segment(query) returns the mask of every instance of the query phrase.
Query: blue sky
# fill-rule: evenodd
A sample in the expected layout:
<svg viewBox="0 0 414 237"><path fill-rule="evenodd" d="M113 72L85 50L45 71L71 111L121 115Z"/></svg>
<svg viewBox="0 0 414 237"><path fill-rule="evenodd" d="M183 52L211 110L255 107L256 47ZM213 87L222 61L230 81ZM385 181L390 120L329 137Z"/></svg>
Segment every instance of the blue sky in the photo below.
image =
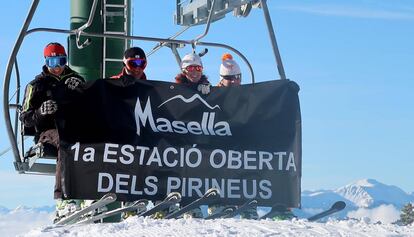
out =
<svg viewBox="0 0 414 237"><path fill-rule="evenodd" d="M362 178L374 178L383 183L396 185L408 192L414 192L412 172L414 168L414 158L412 154L414 126L414 95L411 91L414 87L414 27L414 2L410 0L371 0L329 1L269 0L268 3L287 77L297 82L301 88L300 94L303 131L303 169L302 190L333 189ZM224 19L211 25L209 34L202 41L226 43L241 51L253 65L257 81L265 81L279 78L261 10L253 9L248 18L235 18L230 14ZM52 205L53 177L19 175L14 171L12 155L8 153L0 158L0 205L12 208L20 204L29 206ZM142 36L170 37L181 28L173 24L174 1L157 0L149 1L134 1L133 34ZM9 1L0 17L0 73L2 82L7 61L31 2L27 1ZM42 52L44 45L52 41L66 42L65 36L47 33L35 33L26 38L18 56L22 79L24 85L38 74L43 63ZM30 28L39 27L69 28L69 1L62 1L42 0ZM179 70L169 49L163 48L149 58L147 74L150 79L171 81ZM220 60L220 55L227 51L217 48L210 48L208 53L203 59L206 72L211 82L217 83ZM9 146L2 113L0 120L0 151ZM180 39L193 39L204 31L204 27L195 27L182 35ZM156 43L133 42L149 52ZM246 83L249 79L246 67L240 62ZM179 52L183 55L191 50L186 48Z"/></svg>

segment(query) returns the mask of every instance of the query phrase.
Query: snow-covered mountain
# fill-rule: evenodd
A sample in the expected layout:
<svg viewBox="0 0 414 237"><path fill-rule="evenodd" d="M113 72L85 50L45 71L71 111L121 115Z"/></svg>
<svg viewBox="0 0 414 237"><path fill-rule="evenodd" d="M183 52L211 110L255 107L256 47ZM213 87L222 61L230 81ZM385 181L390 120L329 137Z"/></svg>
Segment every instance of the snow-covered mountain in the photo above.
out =
<svg viewBox="0 0 414 237"><path fill-rule="evenodd" d="M9 209L6 208L2 206L0 206L0 214L6 213L9 212Z"/></svg>
<svg viewBox="0 0 414 237"><path fill-rule="evenodd" d="M336 201L344 201L347 205L346 209L334 215L334 217L342 219L343 218L348 217L350 212L359 210L360 208L369 210L370 208L372 210L382 205L390 205L394 206L394 211L397 211L409 202L414 202L414 196L407 193L396 186L383 184L373 179L362 179L334 190L302 191L302 208L294 211L299 217L305 217L327 209Z"/></svg>
<svg viewBox="0 0 414 237"><path fill-rule="evenodd" d="M373 179L363 179L355 182L342 187L334 191L336 193L348 200L354 203L356 206L370 208L378 206L384 204L391 204L399 208L410 202L414 201L414 197L404 191L398 187L393 185L387 185L379 182Z"/></svg>
<svg viewBox="0 0 414 237"><path fill-rule="evenodd" d="M43 212L50 213L54 212L55 208L54 206L50 206L32 207L28 207L21 205L22 206L17 206L17 207L13 209L9 209L5 207L1 206L0 207L0 214L12 213L17 212L22 212L20 211L29 212L27 211L34 212Z"/></svg>
<svg viewBox="0 0 414 237"><path fill-rule="evenodd" d="M302 191L302 208L311 208L320 207L324 208L329 207L329 205L336 201L341 200L346 202L348 206L351 205L360 208L372 208L384 204L391 204L398 208L400 208L409 202L414 202L414 196L407 193L398 187L393 185L387 185L372 179L362 179L334 190Z"/></svg>

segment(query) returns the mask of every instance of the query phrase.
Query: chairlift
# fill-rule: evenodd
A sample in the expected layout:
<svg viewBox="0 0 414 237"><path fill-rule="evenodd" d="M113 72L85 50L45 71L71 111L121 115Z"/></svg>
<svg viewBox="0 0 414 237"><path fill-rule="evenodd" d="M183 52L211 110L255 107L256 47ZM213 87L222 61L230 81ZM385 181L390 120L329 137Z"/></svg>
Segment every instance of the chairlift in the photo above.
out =
<svg viewBox="0 0 414 237"><path fill-rule="evenodd" d="M17 60L18 53L25 37L33 33L44 32L50 32L75 37L76 47L81 50L88 47L94 39L103 39L104 43L110 41L107 39L119 39L125 41L125 49L130 45L130 41L135 40L158 42L148 56L165 46L170 48L175 56L178 66L180 66L181 58L177 50L187 45L191 45L194 52L198 46L223 48L231 51L242 59L249 69L252 83L255 82L253 70L248 60L241 52L226 44L211 42L204 42L200 40L208 34L211 23L224 18L226 14L233 12L237 16L247 17L252 8L261 8L263 11L276 61L279 74L281 79L286 79L267 5L267 0L176 0L175 23L184 28L169 38L161 38L130 35L128 31L120 32L112 32L104 30L104 33L87 31L92 23L98 7L98 0L94 0L90 9L88 21L77 29L70 30L53 28L29 28L31 22L35 13L40 0L33 0L20 32L14 45L7 64L3 87L3 101L4 115L7 132L13 154L15 170L20 174L55 175L56 165L56 149L45 144L37 144L26 151L24 141L35 134L33 130L23 127L19 120L19 116L22 106L20 99L20 75ZM175 39L190 27L205 24L205 31L194 39L186 40ZM103 8L100 12L106 20L107 8L129 8L130 0L124 0L119 4L108 4L103 0ZM105 56L106 45L104 45L101 73L105 78L105 61L122 61L122 58L110 58ZM16 76L16 87L14 93L10 97L10 85L13 66ZM87 37L86 41L80 42L83 37ZM125 10L124 19L128 11ZM11 117L14 112L14 118Z"/></svg>

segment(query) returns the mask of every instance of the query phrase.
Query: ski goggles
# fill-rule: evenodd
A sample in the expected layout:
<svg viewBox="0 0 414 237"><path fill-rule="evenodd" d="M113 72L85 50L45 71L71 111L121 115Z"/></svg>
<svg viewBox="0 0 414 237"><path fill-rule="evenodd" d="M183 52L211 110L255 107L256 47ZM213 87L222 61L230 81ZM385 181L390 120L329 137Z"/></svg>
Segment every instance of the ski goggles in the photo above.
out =
<svg viewBox="0 0 414 237"><path fill-rule="evenodd" d="M189 65L191 66L187 66L186 69L186 70L190 72L195 71L199 71L199 72L203 70L203 67L198 65Z"/></svg>
<svg viewBox="0 0 414 237"><path fill-rule="evenodd" d="M133 69L139 68L144 69L145 69L146 65L146 61L145 59L135 58L130 58L132 59L127 59L125 62L126 65Z"/></svg>
<svg viewBox="0 0 414 237"><path fill-rule="evenodd" d="M241 80L241 74L238 74L234 75L225 75L227 76L220 75L222 79L227 80L233 81L236 80Z"/></svg>
<svg viewBox="0 0 414 237"><path fill-rule="evenodd" d="M54 56L50 57L46 57L45 59L45 62L46 66L50 68L63 67L67 62L67 57L65 56Z"/></svg>

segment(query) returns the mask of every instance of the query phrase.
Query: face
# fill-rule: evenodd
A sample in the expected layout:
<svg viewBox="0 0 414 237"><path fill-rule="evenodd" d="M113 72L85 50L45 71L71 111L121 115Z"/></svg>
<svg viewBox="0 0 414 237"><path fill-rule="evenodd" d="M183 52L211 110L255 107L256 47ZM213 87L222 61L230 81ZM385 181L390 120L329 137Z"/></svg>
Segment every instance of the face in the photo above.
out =
<svg viewBox="0 0 414 237"><path fill-rule="evenodd" d="M222 78L219 83L220 83L220 85L225 87L238 86L241 84L241 75L236 75L234 76L226 76L226 78Z"/></svg>
<svg viewBox="0 0 414 237"><path fill-rule="evenodd" d="M60 76L64 70L64 67L62 67L58 66L60 67L56 67L52 68L48 67L48 71L52 74L58 76Z"/></svg>
<svg viewBox="0 0 414 237"><path fill-rule="evenodd" d="M189 67L188 65L184 71L184 73L187 79L194 83L198 83L201 78L203 69L202 66L196 65L190 65Z"/></svg>
<svg viewBox="0 0 414 237"><path fill-rule="evenodd" d="M132 69L133 70L126 68L127 70L128 75L130 75L134 77L136 79L141 79L141 78L143 75L144 71L140 68Z"/></svg>
<svg viewBox="0 0 414 237"><path fill-rule="evenodd" d="M141 79L142 75L143 77L144 70L146 66L146 60L144 59L133 58L129 58L124 62L125 64L125 66L127 73L137 79Z"/></svg>
<svg viewBox="0 0 414 237"><path fill-rule="evenodd" d="M221 85L225 87L238 86L241 84L241 81L237 79L233 80L228 80L222 79L220 82Z"/></svg>

